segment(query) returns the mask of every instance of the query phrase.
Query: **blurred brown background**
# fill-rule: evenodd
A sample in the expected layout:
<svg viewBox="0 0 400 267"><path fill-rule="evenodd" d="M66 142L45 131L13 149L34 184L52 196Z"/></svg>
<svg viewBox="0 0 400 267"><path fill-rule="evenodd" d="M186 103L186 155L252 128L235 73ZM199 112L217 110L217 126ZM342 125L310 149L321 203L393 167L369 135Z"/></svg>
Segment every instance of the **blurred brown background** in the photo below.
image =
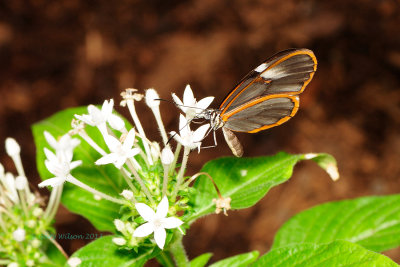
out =
<svg viewBox="0 0 400 267"><path fill-rule="evenodd" d="M162 98L169 99L172 92L182 95L185 85L190 83L198 99L211 95L215 96L214 108L245 74L275 52L293 47L305 47L313 50L319 61L318 70L312 82L302 95L300 111L294 119L281 126L261 133L238 135L246 148L245 156L270 155L282 150L294 153L329 152L337 158L342 179L335 183L312 162L301 163L295 169L293 179L274 189L259 203L251 209L230 212L228 217L212 215L202 219L193 225L185 240L190 258L205 252L214 252L213 261L240 253L255 250L265 253L270 247L276 230L295 213L323 202L369 195L400 193L400 1L390 0L373 0L298 1L292 0L216 1L212 0L170 1L90 1L68 0L57 1L29 0L0 1L0 142L8 136L14 136L23 147L22 154L27 173L34 186L39 180L35 166L35 149L29 126L64 108L90 104L101 104L105 99L114 98L118 104L120 92L127 87L143 89L155 87ZM57 231L61 233L83 233L95 231L85 219L61 209L57 219ZM231 154L219 133L219 147L192 154L189 164L189 173L196 173L207 160ZM152 115L143 103L137 107L147 132L153 139L160 140ZM167 103L162 103L162 115L168 130L177 130L179 110ZM69 254L85 244L81 239L62 243ZM0 160L10 171L13 167L0 146ZM385 253L400 263L400 249ZM122 108L116 107L122 113L127 114Z"/></svg>

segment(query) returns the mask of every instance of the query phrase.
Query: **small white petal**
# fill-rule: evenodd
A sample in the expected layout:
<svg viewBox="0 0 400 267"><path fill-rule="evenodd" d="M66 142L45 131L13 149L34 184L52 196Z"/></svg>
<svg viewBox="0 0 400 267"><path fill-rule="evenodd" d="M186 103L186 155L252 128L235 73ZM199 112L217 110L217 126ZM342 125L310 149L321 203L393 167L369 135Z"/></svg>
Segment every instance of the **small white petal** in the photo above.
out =
<svg viewBox="0 0 400 267"><path fill-rule="evenodd" d="M207 125L203 125L198 128L193 134L193 138L194 142L198 142L202 141L210 126L209 124L205 124Z"/></svg>
<svg viewBox="0 0 400 267"><path fill-rule="evenodd" d="M44 187L49 186L56 187L64 183L66 179L65 179L58 177L53 177L55 178L51 178L44 181L38 184L39 187Z"/></svg>
<svg viewBox="0 0 400 267"><path fill-rule="evenodd" d="M128 133L125 140L123 144L124 149L128 149L132 148L133 145L135 140L135 130L132 128Z"/></svg>
<svg viewBox="0 0 400 267"><path fill-rule="evenodd" d="M121 142L116 138L110 135L106 135L105 137L104 135L104 139L107 145L111 151L115 151L117 148L121 146Z"/></svg>
<svg viewBox="0 0 400 267"><path fill-rule="evenodd" d="M155 213L148 205L141 203L136 203L135 206L138 212L143 219L147 221L152 221L155 217Z"/></svg>
<svg viewBox="0 0 400 267"><path fill-rule="evenodd" d="M189 84L185 88L183 98L183 102L185 106L193 107L195 105L196 101L194 97L193 91L192 90Z"/></svg>
<svg viewBox="0 0 400 267"><path fill-rule="evenodd" d="M172 96L173 99L176 104L181 108L180 106L183 106L183 102L177 97L175 93L173 93Z"/></svg>
<svg viewBox="0 0 400 267"><path fill-rule="evenodd" d="M104 116L107 117L112 113L112 111L114 103L113 99L110 99L110 101L105 100L103 104L102 109L101 111Z"/></svg>
<svg viewBox="0 0 400 267"><path fill-rule="evenodd" d="M114 165L117 169L121 169L124 164L125 164L126 160L126 158L118 157L117 156L115 163L114 161Z"/></svg>
<svg viewBox="0 0 400 267"><path fill-rule="evenodd" d="M149 235L154 232L154 228L153 224L149 223L146 223L136 228L133 234L134 237L144 237Z"/></svg>
<svg viewBox="0 0 400 267"><path fill-rule="evenodd" d="M59 165L58 162L47 160L44 161L45 165L49 172L55 175L58 175L60 171Z"/></svg>
<svg viewBox="0 0 400 267"><path fill-rule="evenodd" d="M125 225L123 221L118 219L115 219L114 221L114 225L115 225L117 230L121 232L125 230Z"/></svg>
<svg viewBox="0 0 400 267"><path fill-rule="evenodd" d="M212 102L214 99L214 97L207 97L202 99L197 103L197 107L201 109L205 109L209 107L209 106Z"/></svg>
<svg viewBox="0 0 400 267"><path fill-rule="evenodd" d="M70 170L71 170L81 165L82 163L82 161L80 160L76 160L78 161L74 161L70 163Z"/></svg>
<svg viewBox="0 0 400 267"><path fill-rule="evenodd" d="M126 158L129 158L134 156L140 153L140 149L138 148L134 148L132 149L126 153Z"/></svg>
<svg viewBox="0 0 400 267"><path fill-rule="evenodd" d="M53 152L46 148L44 148L44 152L47 159L48 160L52 162L54 162L58 161L58 158L57 157Z"/></svg>
<svg viewBox="0 0 400 267"><path fill-rule="evenodd" d="M181 113L180 115L179 127L180 135L183 139L184 138L187 136L191 134L191 132L188 121Z"/></svg>
<svg viewBox="0 0 400 267"><path fill-rule="evenodd" d="M171 131L171 133L170 133L177 142L185 146L186 146L186 142L181 138L181 136L176 133L177 132Z"/></svg>
<svg viewBox="0 0 400 267"><path fill-rule="evenodd" d="M156 243L160 249L164 249L163 248L165 244L166 234L166 232L164 228L157 228L159 229L155 229L154 234L154 238L156 242Z"/></svg>
<svg viewBox="0 0 400 267"><path fill-rule="evenodd" d="M182 225L183 223L184 222L179 219L174 217L167 217L169 218L164 218L162 221L162 227L166 228L167 229L171 229L176 228Z"/></svg>
<svg viewBox="0 0 400 267"><path fill-rule="evenodd" d="M49 132L45 131L44 130L44 135L46 140L50 146L54 148L57 147L58 144L56 140Z"/></svg>
<svg viewBox="0 0 400 267"><path fill-rule="evenodd" d="M117 155L113 153L109 154L108 154L102 157L95 162L96 165L104 165L108 164L115 163L117 159Z"/></svg>
<svg viewBox="0 0 400 267"><path fill-rule="evenodd" d="M168 200L169 199L165 196L164 196L161 201L157 207L156 216L158 218L165 218L168 212L169 205Z"/></svg>

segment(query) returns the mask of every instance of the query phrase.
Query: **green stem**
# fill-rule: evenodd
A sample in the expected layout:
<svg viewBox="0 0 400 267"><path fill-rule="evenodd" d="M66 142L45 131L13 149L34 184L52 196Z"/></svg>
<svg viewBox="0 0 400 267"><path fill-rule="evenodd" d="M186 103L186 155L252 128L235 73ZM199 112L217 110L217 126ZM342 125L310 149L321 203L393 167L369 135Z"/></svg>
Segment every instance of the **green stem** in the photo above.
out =
<svg viewBox="0 0 400 267"><path fill-rule="evenodd" d="M172 197L173 202L175 201L177 196L178 192L179 191L183 181L183 177L186 167L190 151L190 148L186 147L185 146L182 162L182 164L177 177L177 181L173 192Z"/></svg>
<svg viewBox="0 0 400 267"><path fill-rule="evenodd" d="M156 257L158 262L165 267L175 267L175 265L173 259L172 259L170 254L166 252L162 252Z"/></svg>
<svg viewBox="0 0 400 267"><path fill-rule="evenodd" d="M176 239L174 241L170 246L169 250L175 260L176 266L181 267L189 267L190 263L186 254L186 252L182 242L182 234L176 230L175 235Z"/></svg>

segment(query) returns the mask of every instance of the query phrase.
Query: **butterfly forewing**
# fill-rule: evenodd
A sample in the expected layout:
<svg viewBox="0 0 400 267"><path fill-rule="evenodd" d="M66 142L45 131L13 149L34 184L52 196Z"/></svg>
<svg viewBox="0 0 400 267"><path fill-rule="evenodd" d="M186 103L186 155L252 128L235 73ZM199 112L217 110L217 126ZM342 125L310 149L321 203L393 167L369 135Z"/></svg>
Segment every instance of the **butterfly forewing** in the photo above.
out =
<svg viewBox="0 0 400 267"><path fill-rule="evenodd" d="M223 126L233 131L248 132L252 133L267 129L281 124L293 117L298 110L299 102L297 95L300 94L311 80L316 70L317 62L315 57L312 51L307 49L291 49L279 53L264 62L242 79L242 80L230 93L220 106L221 114L221 118L226 124Z"/></svg>
<svg viewBox="0 0 400 267"><path fill-rule="evenodd" d="M291 49L279 53L267 60L243 78L241 82L232 90L220 106L221 116L225 122L226 120L225 114L259 97L276 94L284 94L295 95L301 93L312 78L316 70L317 63L314 55L312 51L307 49Z"/></svg>

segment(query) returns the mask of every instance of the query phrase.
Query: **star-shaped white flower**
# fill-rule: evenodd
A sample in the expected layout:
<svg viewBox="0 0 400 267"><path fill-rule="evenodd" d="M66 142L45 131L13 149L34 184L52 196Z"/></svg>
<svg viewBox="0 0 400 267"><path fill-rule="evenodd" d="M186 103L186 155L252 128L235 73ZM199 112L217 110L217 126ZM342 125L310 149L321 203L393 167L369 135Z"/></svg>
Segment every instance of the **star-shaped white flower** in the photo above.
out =
<svg viewBox="0 0 400 267"><path fill-rule="evenodd" d="M106 123L113 114L112 113L114 102L112 98L110 101L105 100L100 111L97 107L93 105L89 105L88 108L88 113L90 114L79 115L75 115L76 118L84 122L89 125L98 127L100 131L104 134L107 132L106 129Z"/></svg>
<svg viewBox="0 0 400 267"><path fill-rule="evenodd" d="M96 161L95 164L98 165L110 164L110 163L114 164L116 168L120 169L126 161L127 159L132 157L136 155L140 152L140 148L132 148L135 140L135 133L134 129L131 129L122 143L116 138L109 135L105 136L105 140L111 152L111 153L104 156Z"/></svg>
<svg viewBox="0 0 400 267"><path fill-rule="evenodd" d="M189 124L187 119L181 114L180 115L180 122L179 124L180 132L179 136L176 132L172 131L171 133L176 141L180 143L184 146L193 149L197 147L200 152L200 149L201 143L205 136L210 126L211 125L207 124L201 126L196 130L194 132L190 130Z"/></svg>
<svg viewBox="0 0 400 267"><path fill-rule="evenodd" d="M134 231L133 236L136 237L144 237L149 235L154 232L154 238L159 248L162 250L165 244L166 234L166 229L171 229L176 228L182 225L183 223L180 219L173 217L166 217L168 212L169 205L167 197L165 195L157 207L156 213L148 205L141 203L136 203L135 206L141 217L148 222L140 226Z"/></svg>
<svg viewBox="0 0 400 267"><path fill-rule="evenodd" d="M58 141L48 132L44 130L44 135L46 140L51 147L56 151L56 155L62 157L63 155L67 159L71 158L72 160L73 149L80 144L80 140L76 138L70 138L72 137L68 134L63 135Z"/></svg>
<svg viewBox="0 0 400 267"><path fill-rule="evenodd" d="M198 114L204 111L211 103L214 99L214 97L208 97L204 98L197 102L195 98L191 88L190 85L187 85L184 92L183 99L183 103L173 92L172 96L174 101L178 106L186 115L187 118L189 119L193 118Z"/></svg>
<svg viewBox="0 0 400 267"><path fill-rule="evenodd" d="M41 187L49 186L56 187L62 184L67 181L70 175L71 170L82 164L81 160L72 162L72 154L70 154L70 158L60 157L55 154L46 148L44 150L46 156L45 165L47 168L55 177L47 179L39 184L38 186Z"/></svg>

